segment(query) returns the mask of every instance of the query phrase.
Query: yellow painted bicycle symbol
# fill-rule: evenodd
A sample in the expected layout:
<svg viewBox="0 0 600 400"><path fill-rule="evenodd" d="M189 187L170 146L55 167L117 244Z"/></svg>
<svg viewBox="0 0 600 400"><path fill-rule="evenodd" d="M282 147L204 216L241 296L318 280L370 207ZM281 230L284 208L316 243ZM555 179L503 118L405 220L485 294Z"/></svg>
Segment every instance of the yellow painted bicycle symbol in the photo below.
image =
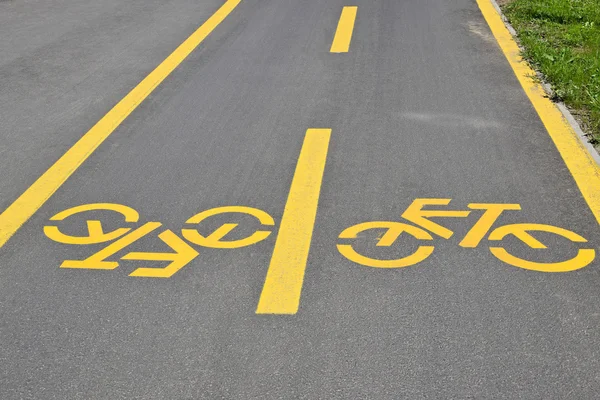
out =
<svg viewBox="0 0 600 400"><path fill-rule="evenodd" d="M103 224L97 220L87 220L88 235L84 236L67 235L54 225L44 226L44 232L48 238L60 243L75 245L86 245L113 242L84 260L65 260L59 268L93 269L112 270L119 266L119 262L106 260L162 226L161 222L147 222L137 228L119 228L109 232L104 232ZM181 230L182 236L190 242L199 246L207 248L230 249L243 247L255 244L265 239L271 234L271 230L257 230L245 238L227 241L226 236L239 225L235 223L226 223L206 236L201 235L197 228L200 223L215 216L229 214L245 214L253 217L267 228L272 227L275 223L272 217L264 211L255 208L242 206L228 206L210 209L199 213L186 220L187 228ZM199 255L198 251L192 247L171 230L165 229L157 237L174 251L170 253L159 252L130 252L122 256L122 260L157 261L169 262L165 268L137 268L129 276L166 278L170 277ZM63 221L72 216L92 211L111 211L122 215L125 223L135 223L139 221L138 211L124 205L109 203L96 203L74 207L61 212L52 217L49 221Z"/></svg>
<svg viewBox="0 0 600 400"><path fill-rule="evenodd" d="M588 242L585 238L569 230L550 225L530 223L511 224L492 228L504 211L521 210L520 204L472 203L468 205L469 211L431 209L424 210L424 206L447 206L451 199L415 199L402 215L404 219L416 225L394 221L374 221L361 223L347 228L339 235L339 239L355 239L364 232L375 229L384 229L385 233L378 239L376 247L388 247L396 243L402 235L409 235L416 239L425 243L419 246L413 253L397 259L377 259L360 254L351 244L338 244L337 248L342 255L353 262L369 267L382 268L400 268L415 265L427 259L434 251L433 234L448 240L453 234L451 230L428 219L433 217L452 218L466 218L474 210L484 210L482 214L458 245L465 248L475 248L487 236L487 240L494 243L489 247L490 253L503 262L516 267L543 272L565 272L577 270L590 264L595 258L595 250L591 248L579 248L574 258L558 262L546 263L523 259L511 254L502 244L503 239L512 235L533 249L547 249L545 245L533 236L533 232L543 232L555 234L578 244Z"/></svg>
<svg viewBox="0 0 600 400"><path fill-rule="evenodd" d="M427 259L435 250L434 237L449 239L454 232L430 218L465 218L475 210L484 211L458 245L464 248L475 248L485 239L489 244L489 250L494 257L512 266L542 272L565 272L580 269L590 264L595 259L596 251L584 245L588 241L575 232L551 225L523 223L494 226L504 212L521 210L520 204L474 203L468 204L468 210L423 209L428 206L447 206L451 199L416 199L401 215L405 221L373 221L360 223L343 230L338 239L350 242L336 244L338 251L346 258L360 265L378 268L401 268L415 265ZM130 251L120 256L121 260L168 262L164 268L151 268L143 267L135 269L129 276L166 278L170 277L198 256L199 252L192 244L202 248L233 249L254 245L268 238L275 227L275 220L266 212L256 208L243 206L225 206L202 211L187 220L179 235L169 229L163 229L157 236L172 252L150 252ZM72 245L107 244L104 248L82 260L64 260L60 268L113 270L119 266L119 261L114 260L120 252L162 227L160 222L146 222L140 225L138 211L124 205L109 203L97 203L72 207L49 218L52 224L43 227L46 236L56 242ZM541 232L554 234L581 246L574 257L563 261L547 263L520 258L510 251L505 239L512 235L531 249L546 249L546 245L534 236ZM377 240L376 247L390 247L406 236L412 236L420 245L412 253L396 259L383 259L367 256L356 249L355 240L371 230L384 230L383 235ZM135 224L140 226L122 227L107 231L101 221L91 219L85 220L88 234L81 236L66 234L59 227L62 221L96 211L119 213L124 225ZM249 216L258 221L262 227L242 238L231 239L230 233L238 227L237 223L230 222L224 223L207 235L202 235L198 228L207 220L219 216L236 214Z"/></svg>

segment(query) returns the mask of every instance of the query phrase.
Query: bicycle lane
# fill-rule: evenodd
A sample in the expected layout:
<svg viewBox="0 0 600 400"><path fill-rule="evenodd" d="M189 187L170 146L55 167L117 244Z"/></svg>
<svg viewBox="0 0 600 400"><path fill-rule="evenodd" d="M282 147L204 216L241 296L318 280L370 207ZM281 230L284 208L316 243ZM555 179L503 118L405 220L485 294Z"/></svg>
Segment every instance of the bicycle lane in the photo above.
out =
<svg viewBox="0 0 600 400"><path fill-rule="evenodd" d="M136 278L128 276L139 267L162 267L169 262L125 261L120 258L131 252L172 252L157 236L167 227L179 236L186 220L204 210L230 205L260 208L280 220L306 130L329 122L320 110L324 93L332 87L336 71L328 69L325 61L342 3L308 7L292 2L262 2L246 0L142 103L3 248L0 284L2 333L0 398L22 397L29 392L35 397L72 397L82 392L84 397L148 397L169 398L213 396L241 389L227 383L236 377L222 370L233 367L241 375L245 366L230 365L238 350L227 350L246 331L245 349L252 349L252 320L274 243L274 235L252 247L236 250L198 250L201 254L169 279ZM118 260L119 268L108 270L58 268L66 260L83 260L105 247L107 243L79 245L57 243L44 234L44 226L71 236L101 235L98 224L86 226L86 220L100 221L103 233L156 221L165 225L108 260ZM139 213L139 219L125 207L127 217L112 211L96 211L58 221L49 220L62 211L91 203L111 203L127 206ZM200 227L208 232L224 222L240 222L232 237L245 237L261 226L251 217L229 219L217 218Z"/></svg>
<svg viewBox="0 0 600 400"><path fill-rule="evenodd" d="M503 212L495 227L512 223L545 223L578 232L598 249L598 226L498 48L486 38L482 19L474 5L465 1L449 5L439 1L401 3L381 1L371 5L360 1L351 49L346 55L327 52L342 5L243 4L238 16L224 23L238 35L215 37L211 59L189 59L148 102L142 105L5 247L2 291L16 308L2 308L10 345L34 355L15 370L36 371L37 379L56 393L69 393L69 384L90 395L123 393L151 396L201 395L258 397L262 395L319 397L449 393L447 397L493 394L481 381L493 379L499 392L555 395L571 378L585 381L580 390L594 390L597 363L597 261L580 271L549 275L513 267L494 258L485 239L472 250L458 245L482 213L474 210L467 218L433 219L455 232L447 241L433 234L434 253L419 264L399 269L377 269L358 265L340 255L336 246L342 242L375 259L393 259L412 253L420 243L403 234L391 247L374 247L383 232L364 232L356 239L337 239L343 230L364 221L406 221L399 218L415 198L453 199L447 209L467 211L469 203L516 203L523 210ZM274 231L267 239L250 247L228 250L193 247L200 254L169 279L128 277L138 267L164 264L118 259L119 268L108 271L58 269L64 259L82 260L103 246L60 245L43 236L42 226L54 225L79 236L88 232L82 219L51 224L48 218L70 207L102 201L127 205L140 212L140 223L159 221L178 235L186 220L201 211L228 205L261 208L275 219L274 229L248 218L218 216L202 227L205 236L225 223L241 223L231 234L238 240L260 229ZM332 129L317 216L298 315L255 315L296 164L308 128ZM538 234L549 251L527 249L513 238L503 241L511 252L525 258L550 262L573 257L578 247L554 236ZM121 253L170 251L156 236L160 229ZM122 216L97 213L105 231L123 226ZM111 389L98 387L105 379L115 383Z"/></svg>
<svg viewBox="0 0 600 400"><path fill-rule="evenodd" d="M509 224L540 223L565 228L581 234L590 242L576 245L549 233L534 233L549 249L531 249L513 236L502 241L507 250L520 258L550 263L574 257L578 248L599 249L598 225L544 127L501 52L475 4L466 1L443 5L439 2L378 3L373 19L386 22L363 37L359 21L350 64L365 90L358 94L340 89L339 98L353 99L338 131L360 133L354 140L334 141L331 160L327 167L301 310L337 322L335 331L314 340L319 364L332 381L348 379L347 371L338 367L345 359L354 362L351 377L379 388L381 397L472 398L593 397L598 385L598 318L598 258L581 270L562 273L540 273L512 266L495 258L488 249L498 244L483 239L476 248L464 248L459 245L484 212L468 208L469 203L520 204L521 211L505 211L493 227ZM470 211L468 218L430 218L455 233L447 240L429 231L433 241L418 241L403 233L390 247L384 246L386 229L348 233L352 239L336 238L349 227L368 221L395 221L416 225L400 217L415 199L452 199L448 206L428 205L427 210ZM351 262L332 249L342 243L377 261L395 259L414 253L419 245L435 247L431 256L416 265L395 269L370 268ZM369 397L376 391L363 388L343 392L346 396ZM322 340L334 336L335 343ZM392 21L387 15L400 16Z"/></svg>

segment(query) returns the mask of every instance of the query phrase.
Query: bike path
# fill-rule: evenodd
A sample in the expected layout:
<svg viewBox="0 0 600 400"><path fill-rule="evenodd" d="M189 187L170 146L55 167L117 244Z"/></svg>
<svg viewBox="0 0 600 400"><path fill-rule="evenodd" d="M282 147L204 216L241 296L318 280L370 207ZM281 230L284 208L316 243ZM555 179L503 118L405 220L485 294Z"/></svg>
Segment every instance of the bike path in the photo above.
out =
<svg viewBox="0 0 600 400"><path fill-rule="evenodd" d="M123 123L3 248L0 277L2 336L2 397L163 398L488 398L591 398L598 389L598 260L574 272L543 273L508 265L492 255L487 234L474 249L459 245L483 213L467 206L474 203L519 204L521 211L505 211L489 231L507 224L548 224L582 235L589 243L574 243L550 233L533 234L549 249L532 249L513 236L500 244L519 258L554 263L575 257L578 248L599 249L599 228L571 175L489 31L475 3L465 0L450 3L442 1L275 2L245 0ZM292 188L311 128L330 129L315 222L297 314L256 313ZM273 231L266 239L245 248L217 249L186 242L199 255L167 279L127 276L140 267L161 268L165 262L120 259L130 252L170 252L157 234L167 228L181 238L187 220L199 212L225 206L244 206L262 210L274 219L273 227L248 216L216 215L197 227L205 237L227 223L239 223L226 239L241 240L259 230ZM120 264L114 270L59 269L64 260L84 260L105 245L68 245L49 240L42 227L56 226L74 236L90 234L84 220L99 219L105 232L126 226L136 229L151 221L164 225L110 258ZM390 246L376 246L386 231L362 231L355 240L338 238L345 229L366 221L395 221L418 227L401 216L415 199L452 199L448 206L426 206L430 209L471 211L468 217L430 218L454 233L448 240L430 232L432 240L416 240L404 233ZM402 258L426 243L435 250L417 265L387 269L359 265L339 253L338 244L351 244L356 251L378 261ZM140 213L138 222L124 224L122 215L100 212L53 222L49 218L71 207L99 202L127 205ZM359 6L348 53L329 53L343 5ZM310 201L310 183L299 189L299 198ZM319 159L307 158L309 172Z"/></svg>

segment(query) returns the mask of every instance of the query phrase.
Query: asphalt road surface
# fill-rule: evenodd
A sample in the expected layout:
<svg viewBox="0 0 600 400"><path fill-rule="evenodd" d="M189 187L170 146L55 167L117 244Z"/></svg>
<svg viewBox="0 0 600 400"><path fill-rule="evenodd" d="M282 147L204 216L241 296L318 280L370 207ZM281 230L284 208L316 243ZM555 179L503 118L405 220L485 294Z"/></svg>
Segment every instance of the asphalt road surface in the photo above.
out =
<svg viewBox="0 0 600 400"><path fill-rule="evenodd" d="M585 178L586 168L574 170L564 159L570 155L548 133L557 126L543 122L475 0L235 0L104 0L0 1L0 206L0 233L6 240L0 251L0 398L5 399L380 399L594 399L600 391L600 239L597 200L589 198L598 177Z"/></svg>

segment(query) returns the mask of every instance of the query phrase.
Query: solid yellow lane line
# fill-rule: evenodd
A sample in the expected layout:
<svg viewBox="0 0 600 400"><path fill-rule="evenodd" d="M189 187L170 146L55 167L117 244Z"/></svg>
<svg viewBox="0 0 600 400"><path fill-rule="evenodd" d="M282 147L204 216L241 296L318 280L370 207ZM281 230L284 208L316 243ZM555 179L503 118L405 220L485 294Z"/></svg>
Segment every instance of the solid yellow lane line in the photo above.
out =
<svg viewBox="0 0 600 400"><path fill-rule="evenodd" d="M480 9L498 43L509 62L524 90L536 110L574 179L580 191L599 224L600 222L600 169L592 157L585 148L579 139L576 133L557 107L548 99L542 86L531 78L536 74L521 57L519 47L506 27L497 11L489 0L477 0Z"/></svg>
<svg viewBox="0 0 600 400"><path fill-rule="evenodd" d="M300 298L318 204L321 186L331 133L331 129L308 129L305 138L299 157L280 225L279 232L265 281L256 312L258 314L295 314L298 310Z"/></svg>
<svg viewBox="0 0 600 400"><path fill-rule="evenodd" d="M117 104L81 138L0 215L0 248L4 245L14 234L53 194L103 142L176 67L222 22L242 0L227 0L221 7L159 65Z"/></svg>
<svg viewBox="0 0 600 400"><path fill-rule="evenodd" d="M330 52L335 53L341 53L348 52L352 36L358 7L356 6L345 6L342 11L334 37Z"/></svg>

